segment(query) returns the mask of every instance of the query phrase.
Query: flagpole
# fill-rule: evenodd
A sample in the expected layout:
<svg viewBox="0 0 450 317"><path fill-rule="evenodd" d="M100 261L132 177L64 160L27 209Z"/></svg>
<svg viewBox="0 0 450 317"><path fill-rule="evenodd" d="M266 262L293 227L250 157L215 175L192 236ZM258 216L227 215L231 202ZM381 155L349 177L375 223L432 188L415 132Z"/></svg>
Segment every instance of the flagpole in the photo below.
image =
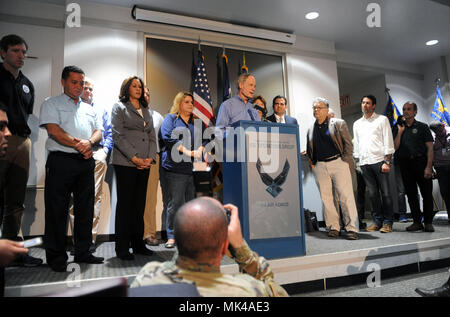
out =
<svg viewBox="0 0 450 317"><path fill-rule="evenodd" d="M440 86L440 82L441 80L439 77L435 79L435 83L436 87L439 87Z"/></svg>

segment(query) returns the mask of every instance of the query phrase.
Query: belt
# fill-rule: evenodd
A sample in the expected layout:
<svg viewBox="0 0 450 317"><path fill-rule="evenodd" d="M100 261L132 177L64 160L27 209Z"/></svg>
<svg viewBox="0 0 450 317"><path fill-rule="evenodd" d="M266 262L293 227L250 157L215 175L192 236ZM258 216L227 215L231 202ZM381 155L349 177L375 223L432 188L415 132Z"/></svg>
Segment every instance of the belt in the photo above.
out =
<svg viewBox="0 0 450 317"><path fill-rule="evenodd" d="M400 160L411 160L424 157L426 156L422 154L418 154L416 155L410 155L406 157L401 157Z"/></svg>
<svg viewBox="0 0 450 317"><path fill-rule="evenodd" d="M59 151L50 151L49 155L57 156L61 156L70 158L74 159L85 160L83 155L79 153L70 153Z"/></svg>
<svg viewBox="0 0 450 317"><path fill-rule="evenodd" d="M325 162L329 162L337 159L341 157L341 155L340 154L336 154L336 155L320 160L317 161Z"/></svg>

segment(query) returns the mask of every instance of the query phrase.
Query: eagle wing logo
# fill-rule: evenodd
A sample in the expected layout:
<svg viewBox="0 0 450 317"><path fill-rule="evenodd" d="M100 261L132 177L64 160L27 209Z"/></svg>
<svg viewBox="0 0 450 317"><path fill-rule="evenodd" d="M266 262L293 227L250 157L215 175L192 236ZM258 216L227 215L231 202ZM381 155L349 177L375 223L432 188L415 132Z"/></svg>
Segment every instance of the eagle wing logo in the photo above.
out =
<svg viewBox="0 0 450 317"><path fill-rule="evenodd" d="M268 186L265 190L270 193L274 198L278 196L281 192L282 190L281 185L283 185L287 178L287 177L290 167L288 160L286 159L282 172L274 179L262 170L262 164L259 158L258 159L256 165L257 170L260 176L263 183Z"/></svg>

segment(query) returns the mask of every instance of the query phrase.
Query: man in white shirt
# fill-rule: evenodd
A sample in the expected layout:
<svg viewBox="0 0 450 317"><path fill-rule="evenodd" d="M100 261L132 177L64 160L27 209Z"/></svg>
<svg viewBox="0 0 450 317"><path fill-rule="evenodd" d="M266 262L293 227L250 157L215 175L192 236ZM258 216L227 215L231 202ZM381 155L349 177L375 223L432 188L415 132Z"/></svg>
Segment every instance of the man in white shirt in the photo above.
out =
<svg viewBox="0 0 450 317"><path fill-rule="evenodd" d="M392 154L395 152L392 133L389 121L385 116L374 113L376 106L376 98L370 94L362 98L361 105L363 117L356 121L353 126L354 138L354 157L359 160L363 177L368 188L373 210L372 213L374 224L368 227L367 231L379 231L383 233L387 233L392 232L393 216L393 202L391 196L391 185L389 182L389 174Z"/></svg>

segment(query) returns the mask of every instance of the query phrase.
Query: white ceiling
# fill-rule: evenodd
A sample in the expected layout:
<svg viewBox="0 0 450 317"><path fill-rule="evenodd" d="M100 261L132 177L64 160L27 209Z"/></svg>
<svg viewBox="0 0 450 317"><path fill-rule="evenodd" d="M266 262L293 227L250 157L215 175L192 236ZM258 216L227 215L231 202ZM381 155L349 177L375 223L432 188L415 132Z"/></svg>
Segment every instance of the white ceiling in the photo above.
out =
<svg viewBox="0 0 450 317"><path fill-rule="evenodd" d="M327 40L334 41L338 50L346 50L356 52L373 57L408 63L419 64L440 56L450 55L450 0L264 0L90 0L93 2L116 5L131 8L135 5L149 9L228 22L283 31L293 32L298 35ZM369 3L378 3L381 8L381 28L369 28L365 22L370 12L365 11ZM313 21L308 21L304 17L309 11L316 11L320 13L320 17ZM426 46L425 42L434 39L441 41L438 45L431 47ZM58 0L46 0L50 2L62 2Z"/></svg>

